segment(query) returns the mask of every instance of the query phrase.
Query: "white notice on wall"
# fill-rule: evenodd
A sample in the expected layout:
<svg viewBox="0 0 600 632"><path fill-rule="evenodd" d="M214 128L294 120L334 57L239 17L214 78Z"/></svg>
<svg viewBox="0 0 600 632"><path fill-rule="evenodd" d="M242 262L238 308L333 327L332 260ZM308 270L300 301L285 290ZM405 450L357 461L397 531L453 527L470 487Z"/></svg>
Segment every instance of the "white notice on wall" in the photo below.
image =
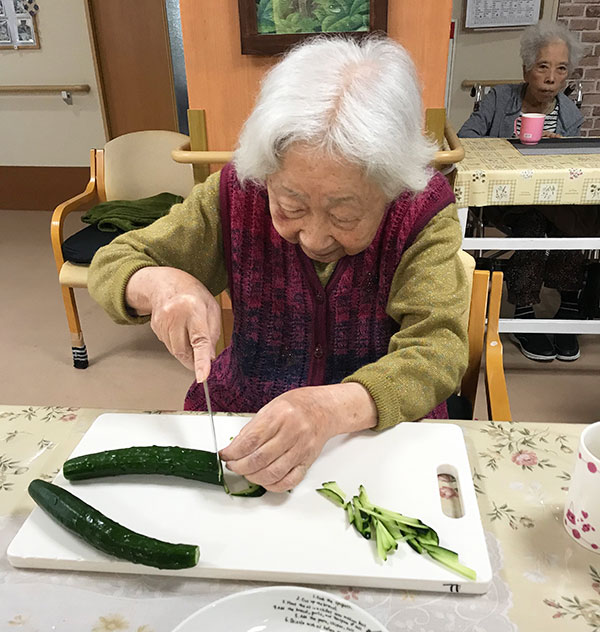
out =
<svg viewBox="0 0 600 632"><path fill-rule="evenodd" d="M465 28L493 28L531 25L538 22L540 15L540 8L541 0L467 0Z"/></svg>

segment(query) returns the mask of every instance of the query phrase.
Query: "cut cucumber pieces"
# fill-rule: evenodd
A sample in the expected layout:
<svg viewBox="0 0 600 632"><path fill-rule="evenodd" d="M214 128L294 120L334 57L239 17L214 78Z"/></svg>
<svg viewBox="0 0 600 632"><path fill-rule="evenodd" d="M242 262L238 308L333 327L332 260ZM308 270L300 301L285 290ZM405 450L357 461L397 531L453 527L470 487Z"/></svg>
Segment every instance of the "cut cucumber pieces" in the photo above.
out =
<svg viewBox="0 0 600 632"><path fill-rule="evenodd" d="M404 541L416 552L420 554L426 553L433 559L455 572L472 580L476 580L476 572L460 563L455 552L439 546L439 537L437 532L417 518L408 517L373 504L369 499L363 486L359 486L359 494L346 501L346 493L333 481L329 481L316 491L344 509L349 523L366 539L375 538L378 557L386 562L388 554L397 549L398 543Z"/></svg>

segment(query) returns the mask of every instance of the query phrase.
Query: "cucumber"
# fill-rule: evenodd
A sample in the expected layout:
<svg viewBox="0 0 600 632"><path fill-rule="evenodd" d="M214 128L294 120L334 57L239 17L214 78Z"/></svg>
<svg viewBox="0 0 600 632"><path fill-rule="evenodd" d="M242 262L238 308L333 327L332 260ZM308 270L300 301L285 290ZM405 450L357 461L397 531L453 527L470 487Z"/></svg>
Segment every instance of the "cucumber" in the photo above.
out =
<svg viewBox="0 0 600 632"><path fill-rule="evenodd" d="M150 475L154 474L181 477L221 486L228 495L244 497L260 497L266 493L266 488L249 482L249 487L239 492L231 492L226 484L216 453L174 446L135 446L133 447L110 450L84 455L67 460L63 465L63 474L68 481L77 481L103 477L136 474Z"/></svg>
<svg viewBox="0 0 600 632"><path fill-rule="evenodd" d="M195 545L170 543L135 532L109 518L63 488L39 479L34 479L28 486L28 493L38 506L61 525L93 547L115 557L136 563L163 569L182 569L194 567L199 561L199 547Z"/></svg>
<svg viewBox="0 0 600 632"><path fill-rule="evenodd" d="M72 481L129 474L154 474L172 476L196 480L217 485L222 485L216 453L173 446L144 446L110 450L84 455L67 460L63 465L63 473L66 479Z"/></svg>
<svg viewBox="0 0 600 632"><path fill-rule="evenodd" d="M405 542L418 554L426 553L433 559L455 572L472 580L476 580L476 572L460 563L456 553L439 545L439 537L437 532L417 518L412 518L376 505L371 502L363 486L359 485L359 494L346 503L346 493L333 481L327 481L316 491L344 509L349 523L366 539L375 538L378 557L386 562L388 554L397 549L398 542Z"/></svg>

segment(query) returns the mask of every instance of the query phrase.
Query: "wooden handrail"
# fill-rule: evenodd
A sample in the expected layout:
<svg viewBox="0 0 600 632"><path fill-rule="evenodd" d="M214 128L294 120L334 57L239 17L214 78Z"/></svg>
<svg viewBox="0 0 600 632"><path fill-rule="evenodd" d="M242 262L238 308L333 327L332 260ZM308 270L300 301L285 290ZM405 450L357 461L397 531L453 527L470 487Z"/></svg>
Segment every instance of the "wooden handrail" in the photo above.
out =
<svg viewBox="0 0 600 632"><path fill-rule="evenodd" d="M87 84L76 84L74 85L0 85L0 94L22 94L45 93L56 93L69 92L86 93L90 92L90 86Z"/></svg>
<svg viewBox="0 0 600 632"><path fill-rule="evenodd" d="M486 79L484 80L463 80L461 84L461 88L471 88L480 85L486 87L491 87L499 85L508 84L518 84L523 83L523 79L497 80L492 80Z"/></svg>

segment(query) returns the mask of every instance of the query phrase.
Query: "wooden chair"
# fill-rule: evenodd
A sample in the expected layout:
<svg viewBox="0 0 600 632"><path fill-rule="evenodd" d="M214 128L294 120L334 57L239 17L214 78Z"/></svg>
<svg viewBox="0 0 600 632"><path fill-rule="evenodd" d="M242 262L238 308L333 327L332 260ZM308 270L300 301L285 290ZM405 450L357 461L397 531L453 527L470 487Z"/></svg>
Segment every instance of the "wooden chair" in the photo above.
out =
<svg viewBox="0 0 600 632"><path fill-rule="evenodd" d="M62 249L65 218L72 212L89 208L92 204L109 200L129 200L145 198L162 192L167 192L187 197L194 185L193 171L191 165L182 165L172 160L171 151L189 141L189 137L175 132L160 130L152 130L126 134L107 142L103 149L91 149L90 154L90 179L86 188L83 192L57 206L51 219L51 241L71 338L73 361L75 368L88 368L88 356L75 299L74 288L87 288L88 266L75 264L64 260Z"/></svg>
<svg viewBox="0 0 600 632"><path fill-rule="evenodd" d="M471 281L471 296L468 325L469 357L467 369L463 377L458 395L467 401L470 410L474 412L482 360L485 365L485 381L488 418L495 421L512 421L503 363L503 348L498 329L503 282L503 273L498 271L491 273L487 270L475 270L475 259L465 251L460 251L460 256L468 277Z"/></svg>

